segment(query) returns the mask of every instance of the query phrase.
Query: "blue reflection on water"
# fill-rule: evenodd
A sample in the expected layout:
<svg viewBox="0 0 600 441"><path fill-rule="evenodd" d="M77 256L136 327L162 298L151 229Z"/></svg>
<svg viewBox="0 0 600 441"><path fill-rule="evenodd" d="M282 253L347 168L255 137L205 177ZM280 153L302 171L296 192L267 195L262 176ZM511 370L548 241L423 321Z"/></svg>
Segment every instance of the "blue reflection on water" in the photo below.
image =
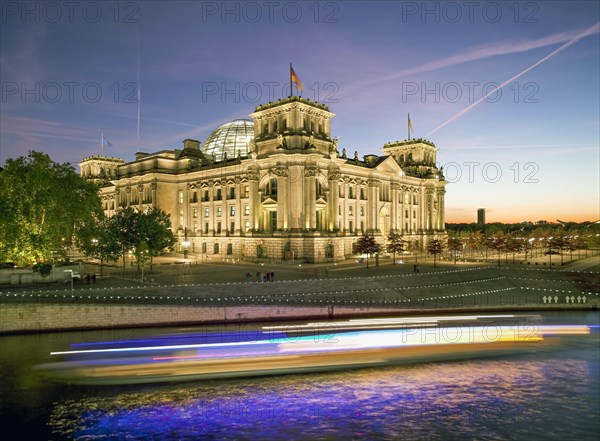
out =
<svg viewBox="0 0 600 441"><path fill-rule="evenodd" d="M566 439L576 434L579 439L591 438L598 432L598 359L565 359L560 362L544 359L548 354L543 352L501 360L496 359L451 363L441 363L319 374L218 381L149 388L142 392L125 393L105 398L91 397L57 405L51 423L61 434L78 439L310 439L466 439L523 439L527 438Z"/></svg>

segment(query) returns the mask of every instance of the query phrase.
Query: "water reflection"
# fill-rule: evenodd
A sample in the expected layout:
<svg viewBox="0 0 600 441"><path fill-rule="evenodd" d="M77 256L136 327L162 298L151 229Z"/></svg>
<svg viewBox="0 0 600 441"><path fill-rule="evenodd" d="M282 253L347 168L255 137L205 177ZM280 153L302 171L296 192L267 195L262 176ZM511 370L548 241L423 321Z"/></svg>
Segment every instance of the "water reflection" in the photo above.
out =
<svg viewBox="0 0 600 441"><path fill-rule="evenodd" d="M320 374L205 382L157 387L105 397L89 396L81 399L56 403L50 421L51 427L62 436L78 439L344 439L358 438L379 439L465 439L516 439L520 437L569 438L575 425L579 434L594 433L598 428L598 401L582 413L581 402L573 397L586 397L591 371L587 361L566 359L559 363L539 360L487 360L432 364Z"/></svg>

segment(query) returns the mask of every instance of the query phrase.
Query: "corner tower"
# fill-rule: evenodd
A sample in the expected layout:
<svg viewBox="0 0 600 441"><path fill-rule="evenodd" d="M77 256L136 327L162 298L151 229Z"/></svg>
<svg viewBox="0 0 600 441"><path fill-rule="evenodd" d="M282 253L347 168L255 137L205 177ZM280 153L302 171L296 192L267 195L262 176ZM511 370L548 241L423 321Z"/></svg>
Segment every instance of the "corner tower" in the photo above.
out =
<svg viewBox="0 0 600 441"><path fill-rule="evenodd" d="M259 106L255 110L250 116L254 122L254 145L251 154L262 157L275 153L283 153L287 151L311 153L321 153L326 156L334 155L337 150L337 142L331 139L330 132L330 120L334 115L326 105L296 96L292 96L274 102Z"/></svg>

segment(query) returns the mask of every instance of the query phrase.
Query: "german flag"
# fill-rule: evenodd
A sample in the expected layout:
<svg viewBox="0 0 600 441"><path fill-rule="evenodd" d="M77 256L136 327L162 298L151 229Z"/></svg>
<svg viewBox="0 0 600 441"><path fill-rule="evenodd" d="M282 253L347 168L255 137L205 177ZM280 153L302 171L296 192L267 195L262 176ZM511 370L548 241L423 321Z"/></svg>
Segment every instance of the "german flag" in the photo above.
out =
<svg viewBox="0 0 600 441"><path fill-rule="evenodd" d="M290 65L290 81L294 83L295 83L297 91L300 92L302 89L302 83L298 77L293 69L291 62Z"/></svg>

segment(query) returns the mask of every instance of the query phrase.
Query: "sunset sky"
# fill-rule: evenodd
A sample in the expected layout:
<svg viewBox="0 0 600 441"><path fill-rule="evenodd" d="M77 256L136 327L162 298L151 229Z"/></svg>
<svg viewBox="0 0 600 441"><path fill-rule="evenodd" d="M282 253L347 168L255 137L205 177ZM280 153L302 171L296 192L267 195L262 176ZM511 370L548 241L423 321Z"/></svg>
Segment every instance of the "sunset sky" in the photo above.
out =
<svg viewBox="0 0 600 441"><path fill-rule="evenodd" d="M425 137L439 148L437 159L447 175L446 222L475 222L477 208L486 207L488 222L517 222L522 220L577 221L600 219L600 33L599 1L465 2L340 1L336 2L147 2L78 2L71 10L61 2L2 2L0 24L0 69L2 92L0 112L0 163L33 150L46 151L54 161L77 163L84 157L101 154L101 133L113 144L104 148L107 155L132 160L137 149L137 86L141 91L140 151L181 147L183 138L205 139L215 127L236 118L247 118L256 106L288 95L290 61L304 86L301 96L326 103L337 116L332 120L332 136L340 136L340 148L361 154L380 153L384 142L407 139L407 113L411 119L415 137Z"/></svg>

